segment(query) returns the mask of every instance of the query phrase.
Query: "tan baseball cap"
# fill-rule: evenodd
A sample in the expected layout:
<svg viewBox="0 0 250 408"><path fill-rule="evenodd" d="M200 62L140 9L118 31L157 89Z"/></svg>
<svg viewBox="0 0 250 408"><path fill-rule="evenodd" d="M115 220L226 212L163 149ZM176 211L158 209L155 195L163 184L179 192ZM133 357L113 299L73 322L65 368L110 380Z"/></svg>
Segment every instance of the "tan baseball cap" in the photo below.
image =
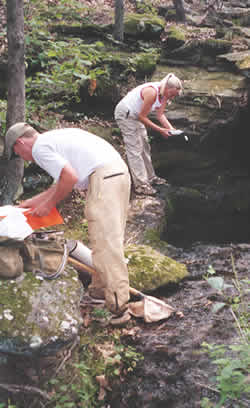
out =
<svg viewBox="0 0 250 408"><path fill-rule="evenodd" d="M29 125L28 124L23 122L19 122L9 128L5 135L5 154L8 160L11 158L12 153L12 149L17 139L22 136L29 130L33 130L33 128Z"/></svg>

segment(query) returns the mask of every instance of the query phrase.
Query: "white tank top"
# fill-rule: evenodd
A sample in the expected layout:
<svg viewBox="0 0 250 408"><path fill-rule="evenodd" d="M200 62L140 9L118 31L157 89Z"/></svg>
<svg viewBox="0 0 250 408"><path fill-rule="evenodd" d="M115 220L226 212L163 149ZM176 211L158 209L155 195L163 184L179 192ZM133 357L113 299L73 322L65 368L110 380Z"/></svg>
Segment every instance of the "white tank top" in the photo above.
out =
<svg viewBox="0 0 250 408"><path fill-rule="evenodd" d="M141 110L143 104L143 100L142 91L144 88L151 87L155 89L157 93L156 95L156 99L151 108L151 112L153 112L162 105L162 101L160 101L160 82L151 82L140 85L129 92L128 93L121 101L122 104L127 106L128 109L131 117L137 118Z"/></svg>

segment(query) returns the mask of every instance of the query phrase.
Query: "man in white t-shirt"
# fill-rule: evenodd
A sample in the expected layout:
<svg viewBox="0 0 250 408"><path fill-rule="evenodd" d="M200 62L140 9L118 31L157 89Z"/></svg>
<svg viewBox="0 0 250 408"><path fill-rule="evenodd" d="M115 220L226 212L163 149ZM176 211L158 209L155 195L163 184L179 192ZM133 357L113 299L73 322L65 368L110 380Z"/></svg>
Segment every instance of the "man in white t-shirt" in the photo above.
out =
<svg viewBox="0 0 250 408"><path fill-rule="evenodd" d="M36 163L54 178L55 183L45 191L21 203L20 207L31 208L34 215L43 216L47 214L74 189L87 190L85 213L88 223L89 238L92 251L93 266L96 272L92 278L92 282L89 290L92 295L103 293L105 297L106 306L115 315L111 321L114 326L125 323L131 318L128 312L129 290L128 272L124 257L124 235L130 195L130 178L127 166L117 151L105 140L84 130L73 128L57 129L40 134L32 127L25 123L18 123L9 128L5 136L5 153L10 160L13 152L28 161L32 161Z"/></svg>

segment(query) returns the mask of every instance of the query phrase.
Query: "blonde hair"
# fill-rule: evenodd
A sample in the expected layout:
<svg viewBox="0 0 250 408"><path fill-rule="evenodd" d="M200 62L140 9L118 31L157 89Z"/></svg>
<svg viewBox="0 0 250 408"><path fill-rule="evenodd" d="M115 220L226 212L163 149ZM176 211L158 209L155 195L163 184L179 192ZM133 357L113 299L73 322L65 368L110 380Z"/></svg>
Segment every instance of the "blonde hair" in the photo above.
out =
<svg viewBox="0 0 250 408"><path fill-rule="evenodd" d="M162 97L166 89L167 88L174 88L178 90L179 90L179 95L182 93L183 87L181 80L176 76L172 73L169 73L168 75L164 77L160 83L160 94Z"/></svg>

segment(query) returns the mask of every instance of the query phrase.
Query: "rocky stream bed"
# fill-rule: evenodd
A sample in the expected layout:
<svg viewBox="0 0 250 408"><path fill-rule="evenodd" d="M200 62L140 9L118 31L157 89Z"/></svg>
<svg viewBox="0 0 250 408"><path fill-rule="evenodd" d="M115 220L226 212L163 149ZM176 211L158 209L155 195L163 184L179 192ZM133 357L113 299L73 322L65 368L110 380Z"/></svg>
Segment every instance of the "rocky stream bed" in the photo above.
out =
<svg viewBox="0 0 250 408"><path fill-rule="evenodd" d="M122 338L125 343L134 346L138 352L142 353L144 358L139 364L134 374L129 377L115 390L110 394L110 407L179 408L195 408L202 407L202 399L207 398L214 403L220 400L218 385L214 383L216 368L207 352L205 344L225 345L226 348L240 341L240 332L230 306L238 302L240 295L242 304L249 305L249 297L246 293L250 283L242 283L249 278L250 244L228 244L218 245L193 242L188 247L179 247L169 244L162 250L166 255L186 265L190 275L178 284L170 284L155 291L153 295L159 297L175 308L178 313L171 315L169 319L162 322L147 324L142 321L134 320L131 329L124 329ZM154 203L144 203L146 208L142 211L149 220L144 224L152 227L156 211L152 211L158 199L153 199ZM237 401L229 398L223 406L232 408L249 406L249 395L244 395ZM228 288L220 290L209 285L206 279L212 276L223 279L224 284L230 284ZM221 303L225 304L218 312L214 311L215 305ZM245 288L240 294L237 284ZM140 242L142 235L137 235L135 241ZM216 273L210 276L211 271ZM161 207L158 201L158 208ZM151 208L151 218L149 208Z"/></svg>

